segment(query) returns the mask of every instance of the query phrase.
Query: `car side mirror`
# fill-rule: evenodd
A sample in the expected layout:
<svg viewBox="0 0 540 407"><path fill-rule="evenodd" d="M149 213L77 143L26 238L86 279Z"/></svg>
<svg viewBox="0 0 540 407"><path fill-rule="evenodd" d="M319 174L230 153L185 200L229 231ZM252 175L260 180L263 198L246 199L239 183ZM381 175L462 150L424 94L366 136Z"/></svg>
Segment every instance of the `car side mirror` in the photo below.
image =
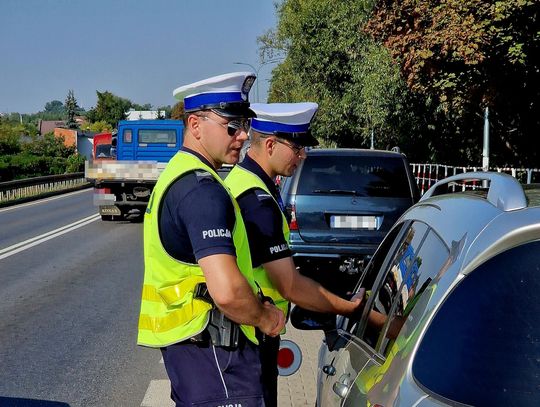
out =
<svg viewBox="0 0 540 407"><path fill-rule="evenodd" d="M324 331L326 347L331 351L344 346L343 339L342 341L337 331L336 322L336 315L321 313L307 310L295 305L292 309L290 317L291 323L296 329L303 330L320 330Z"/></svg>
<svg viewBox="0 0 540 407"><path fill-rule="evenodd" d="M320 330L327 331L336 329L336 316L331 314L326 314L307 310L295 305L291 312L290 319L293 326L300 330Z"/></svg>

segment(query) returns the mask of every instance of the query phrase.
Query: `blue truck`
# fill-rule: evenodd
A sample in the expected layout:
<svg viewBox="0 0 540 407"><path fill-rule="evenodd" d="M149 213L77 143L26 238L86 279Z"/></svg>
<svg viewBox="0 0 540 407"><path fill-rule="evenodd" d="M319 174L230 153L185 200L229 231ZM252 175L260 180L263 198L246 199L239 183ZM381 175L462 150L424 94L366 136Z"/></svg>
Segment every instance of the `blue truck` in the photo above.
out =
<svg viewBox="0 0 540 407"><path fill-rule="evenodd" d="M99 212L102 219L107 221L120 220L132 215L139 216L143 214L154 186L159 175L167 163L183 144L183 122L178 120L139 120L131 121L125 120L119 122L117 133L112 138L111 159L86 161L85 166L85 178L94 185L94 205L99 207Z"/></svg>

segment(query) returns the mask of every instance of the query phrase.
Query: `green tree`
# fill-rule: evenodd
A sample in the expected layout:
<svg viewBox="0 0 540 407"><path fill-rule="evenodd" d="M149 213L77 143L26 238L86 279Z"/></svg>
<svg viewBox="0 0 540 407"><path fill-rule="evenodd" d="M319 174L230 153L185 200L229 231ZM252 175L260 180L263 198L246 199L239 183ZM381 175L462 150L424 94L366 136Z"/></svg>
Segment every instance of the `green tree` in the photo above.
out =
<svg viewBox="0 0 540 407"><path fill-rule="evenodd" d="M172 108L170 113L170 117L175 120L183 120L184 112L184 105L183 101L178 101Z"/></svg>
<svg viewBox="0 0 540 407"><path fill-rule="evenodd" d="M4 120L0 116L0 156L7 156L12 155L17 153L21 151L20 136L20 126L15 126L11 124Z"/></svg>
<svg viewBox="0 0 540 407"><path fill-rule="evenodd" d="M111 125L111 126L116 129L118 121L126 119L126 113L132 105L132 101L117 96L108 91L102 92L97 91L97 103L95 108L90 109L87 113L87 119L91 122L104 121Z"/></svg>
<svg viewBox="0 0 540 407"><path fill-rule="evenodd" d="M23 144L22 147L22 151L30 155L38 156L66 158L75 153L75 147L71 146L65 146L63 137L56 137L52 132L46 134L42 137L35 137L32 142Z"/></svg>
<svg viewBox="0 0 540 407"><path fill-rule="evenodd" d="M534 0L472 0L468 1L454 0L437 1L429 0L380 0L367 29L375 38L382 41L398 63L409 88L425 99L427 108L432 114L431 124L439 136L430 140L442 158L453 152L461 163L479 162L483 122L482 115L484 107L490 107L492 122L492 164L531 165L536 166L540 157L540 117L537 110L540 97L540 3ZM453 145L455 149L448 149L447 145Z"/></svg>
<svg viewBox="0 0 540 407"><path fill-rule="evenodd" d="M142 105L134 103L131 107L132 108L137 111L146 111L153 110L152 105L149 103L147 103Z"/></svg>
<svg viewBox="0 0 540 407"><path fill-rule="evenodd" d="M165 105L167 106L161 106L157 108L157 111L160 112L164 112L164 116L160 118L163 119L170 119L171 117L172 109L170 105Z"/></svg>
<svg viewBox="0 0 540 407"><path fill-rule="evenodd" d="M108 123L104 121L97 121L93 123L92 123L87 126L87 130L98 133L107 132L111 132L112 130L112 126Z"/></svg>
<svg viewBox="0 0 540 407"><path fill-rule="evenodd" d="M65 108L67 116L66 125L67 128L74 129L78 128L78 124L75 120L75 117L79 108L76 98L75 98L73 90L69 90L65 102Z"/></svg>
<svg viewBox="0 0 540 407"><path fill-rule="evenodd" d="M314 134L324 145L347 147L369 147L371 131L375 131L377 147L382 148L400 143L401 135L409 132L403 126L411 124L407 121L399 120L399 116L407 116L409 106L403 101L408 96L406 86L388 52L363 31L373 6L373 0L348 0L337 2L329 0L285 0L277 7L278 21L277 28L266 33L258 39L262 61L278 58L284 58L282 63L273 69L268 101L283 102L316 101L320 106L313 128Z"/></svg>
<svg viewBox="0 0 540 407"><path fill-rule="evenodd" d="M84 170L85 161L85 157L79 154L72 154L66 158L66 165L65 172L70 173L79 172L83 172Z"/></svg>
<svg viewBox="0 0 540 407"><path fill-rule="evenodd" d="M44 112L51 113L58 113L63 114L64 112L64 106L62 102L58 100L53 100L51 101L46 103L44 107Z"/></svg>

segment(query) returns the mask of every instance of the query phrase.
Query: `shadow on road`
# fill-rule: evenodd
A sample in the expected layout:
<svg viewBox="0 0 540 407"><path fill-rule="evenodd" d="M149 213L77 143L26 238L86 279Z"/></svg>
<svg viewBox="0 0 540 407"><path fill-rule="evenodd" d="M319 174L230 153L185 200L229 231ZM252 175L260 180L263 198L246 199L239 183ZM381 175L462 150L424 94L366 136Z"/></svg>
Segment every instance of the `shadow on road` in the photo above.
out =
<svg viewBox="0 0 540 407"><path fill-rule="evenodd" d="M62 402L43 400L22 398L2 397L0 395L0 406L7 407L70 407L69 403Z"/></svg>

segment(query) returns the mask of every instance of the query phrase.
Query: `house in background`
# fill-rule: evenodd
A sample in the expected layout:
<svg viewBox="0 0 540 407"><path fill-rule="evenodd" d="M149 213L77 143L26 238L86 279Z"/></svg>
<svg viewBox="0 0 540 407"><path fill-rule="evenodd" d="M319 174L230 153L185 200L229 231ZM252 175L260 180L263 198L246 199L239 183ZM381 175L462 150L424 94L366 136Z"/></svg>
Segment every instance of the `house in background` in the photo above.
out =
<svg viewBox="0 0 540 407"><path fill-rule="evenodd" d="M38 124L38 134L43 136L44 135L51 132L54 132L55 128L60 128L65 127L66 122L62 120L51 120L51 121L39 119Z"/></svg>
<svg viewBox="0 0 540 407"><path fill-rule="evenodd" d="M68 147L73 146L79 154L89 159L92 157L93 147L93 136L97 133L86 131L84 132L80 130L73 129L59 128L54 128L54 137L63 137L64 141L64 145Z"/></svg>

